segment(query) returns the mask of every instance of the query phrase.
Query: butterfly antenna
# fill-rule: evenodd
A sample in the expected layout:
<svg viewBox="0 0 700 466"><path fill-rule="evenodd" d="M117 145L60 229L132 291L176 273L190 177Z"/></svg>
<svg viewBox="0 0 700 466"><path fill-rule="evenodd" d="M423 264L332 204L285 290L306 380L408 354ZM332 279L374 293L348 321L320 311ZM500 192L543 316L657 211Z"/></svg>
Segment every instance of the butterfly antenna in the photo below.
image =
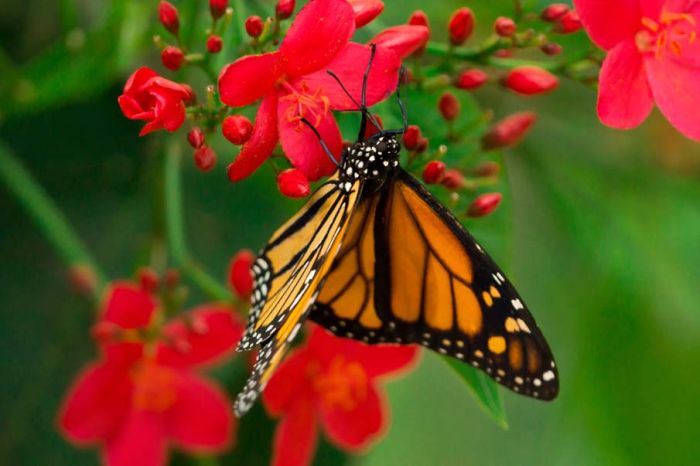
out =
<svg viewBox="0 0 700 466"><path fill-rule="evenodd" d="M300 121L306 125L311 129L318 139L321 145L325 152L336 167L340 167L339 163L333 155L323 140L320 134L311 122L306 119L307 118L302 117Z"/></svg>
<svg viewBox="0 0 700 466"><path fill-rule="evenodd" d="M361 111L363 115L363 121L367 119L379 130L381 129L378 122L376 120L368 111L367 108L360 105L344 85L338 76L331 70L325 71L338 83L341 88L351 101ZM360 127L363 128L365 123L363 122ZM361 132L360 137L365 133Z"/></svg>
<svg viewBox="0 0 700 466"><path fill-rule="evenodd" d="M408 127L408 122L407 111L404 103L401 98L400 91L402 84L404 84L406 75L406 68L402 65L399 72L399 79L397 87L396 96L398 104L400 108L402 117L403 125L403 132L405 133Z"/></svg>
<svg viewBox="0 0 700 466"><path fill-rule="evenodd" d="M367 121L367 117L368 113L367 109L366 100L367 88L369 75L371 68L376 52L376 44L372 43L370 46L370 56L368 62L367 67L363 76L362 88L361 95L361 104L362 116L358 138L358 140L361 140L364 134ZM372 121L372 122L378 130L382 129L375 123L377 122Z"/></svg>

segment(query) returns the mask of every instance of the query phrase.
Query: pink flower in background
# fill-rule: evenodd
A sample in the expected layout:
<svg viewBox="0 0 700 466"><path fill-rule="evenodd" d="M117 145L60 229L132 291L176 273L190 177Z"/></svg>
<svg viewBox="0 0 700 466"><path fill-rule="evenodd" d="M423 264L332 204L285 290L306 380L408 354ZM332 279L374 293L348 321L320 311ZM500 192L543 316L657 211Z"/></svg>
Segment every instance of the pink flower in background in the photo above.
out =
<svg viewBox="0 0 700 466"><path fill-rule="evenodd" d="M585 0L573 0L584 26L593 41L608 52L599 77L598 115L602 122L611 127L625 129L635 127L645 120L655 103L668 120L684 135L695 140L700 140L700 44L697 36L700 19L700 2L693 0L623 0L615 1Z"/></svg>
<svg viewBox="0 0 700 466"><path fill-rule="evenodd" d="M168 444L191 452L210 453L220 452L231 445L236 425L231 413L230 402L216 385L199 376L193 371L223 358L233 351L243 331L242 323L230 308L214 305L202 306L164 325L159 340L152 342L152 326L160 312L158 302L148 293L131 284L117 283L109 291L102 317L93 331L101 346L102 358L85 369L73 386L63 405L59 419L60 430L72 441L79 444L99 443L103 448L108 466L159 466L165 464Z"/></svg>

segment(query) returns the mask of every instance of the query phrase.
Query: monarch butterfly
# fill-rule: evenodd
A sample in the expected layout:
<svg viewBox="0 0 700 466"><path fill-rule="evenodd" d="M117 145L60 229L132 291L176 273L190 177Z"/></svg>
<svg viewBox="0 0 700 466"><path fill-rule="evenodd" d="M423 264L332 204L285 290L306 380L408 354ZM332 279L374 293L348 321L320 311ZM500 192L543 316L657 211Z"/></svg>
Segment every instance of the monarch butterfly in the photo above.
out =
<svg viewBox="0 0 700 466"><path fill-rule="evenodd" d="M300 211L276 231L253 264L254 285L248 326L237 350L260 349L252 372L233 408L238 417L246 413L288 351L293 340L307 317L339 336L361 340L366 343L416 343L480 368L501 384L521 394L544 400L552 400L558 393L558 372L548 345L520 297L499 268L449 210L398 164L400 146L397 138L407 127L405 109L399 97L405 129L381 131L364 140L364 129L370 122L380 128L365 107L367 80L374 52L373 48L363 82L361 106L362 118L359 140L344 151L337 173L318 189Z"/></svg>

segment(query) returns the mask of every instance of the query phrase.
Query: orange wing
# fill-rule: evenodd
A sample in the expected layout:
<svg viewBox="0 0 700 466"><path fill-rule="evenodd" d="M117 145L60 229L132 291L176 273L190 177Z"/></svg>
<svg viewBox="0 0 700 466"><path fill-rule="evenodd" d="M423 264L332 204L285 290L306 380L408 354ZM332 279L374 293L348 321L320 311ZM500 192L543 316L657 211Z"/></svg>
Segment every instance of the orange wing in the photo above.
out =
<svg viewBox="0 0 700 466"><path fill-rule="evenodd" d="M340 336L363 340L368 343L418 343L440 353L465 361L483 370L498 382L519 393L545 400L553 399L558 394L558 374L550 349L523 301L498 267L450 212L412 177L402 170L385 190L362 200L349 227L347 240L333 265L310 317Z"/></svg>

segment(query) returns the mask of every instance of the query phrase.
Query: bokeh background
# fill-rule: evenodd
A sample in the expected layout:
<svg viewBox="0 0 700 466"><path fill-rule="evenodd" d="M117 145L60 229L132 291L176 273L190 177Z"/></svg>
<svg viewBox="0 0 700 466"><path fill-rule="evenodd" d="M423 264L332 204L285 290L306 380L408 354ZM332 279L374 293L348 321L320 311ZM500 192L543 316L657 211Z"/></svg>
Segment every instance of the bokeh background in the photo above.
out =
<svg viewBox="0 0 700 466"><path fill-rule="evenodd" d="M530 306L556 354L561 377L561 397L547 405L502 390L509 426L506 431L486 416L447 366L426 351L419 368L402 380L388 384L392 423L384 440L362 456L348 457L323 443L315 464L390 465L671 465L697 464L700 453L699 430L700 396L700 148L677 134L657 112L639 129L624 133L604 128L595 118L595 89L564 79L555 94L524 100L492 87L477 93L477 99L501 117L514 110L535 109L541 118L525 143L503 155L507 170L507 202L496 215L472 223L474 233L503 265ZM153 201L160 176L155 156L163 139L136 137L138 125L121 116L116 101L126 76L143 63L158 64L150 39L157 26L155 1L97 0L1 0L0 5L0 140L22 160L64 211L111 277L131 276L150 246L163 239L152 233L159 217ZM9 192L0 186L0 465L90 465L99 462L94 450L75 450L56 433L55 417L62 395L77 372L95 353L87 331L93 320L91 305L71 291L63 265ZM221 169L234 152L221 150L218 170L204 174L185 163L185 200L189 242L197 257L224 282L227 260L241 247L259 248L277 225L300 205L277 194L271 168L262 169L250 180L232 186ZM222 464L268 464L273 425L259 405L241 424L238 447ZM403 23L414 8L427 10L438 38L451 12L463 1L388 1L382 19L385 24ZM486 33L496 15L513 13L511 1L472 1L481 34ZM241 386L244 368L234 363L217 371L232 394ZM245 2L249 12L270 13L273 1ZM582 33L563 41L568 48L584 47L587 42ZM409 95L409 111L425 112L422 101ZM204 3L183 1L177 4L184 11ZM175 455L174 463L187 464L187 458Z"/></svg>

